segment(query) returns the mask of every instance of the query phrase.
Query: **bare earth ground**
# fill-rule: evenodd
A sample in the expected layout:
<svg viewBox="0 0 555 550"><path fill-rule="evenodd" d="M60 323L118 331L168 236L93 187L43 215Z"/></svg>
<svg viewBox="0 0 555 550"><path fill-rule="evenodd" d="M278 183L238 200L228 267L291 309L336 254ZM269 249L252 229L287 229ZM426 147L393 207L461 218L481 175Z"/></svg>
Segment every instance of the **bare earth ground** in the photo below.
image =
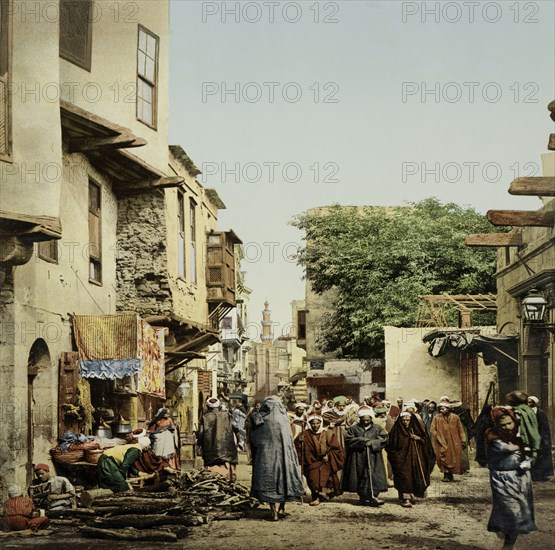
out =
<svg viewBox="0 0 555 550"><path fill-rule="evenodd" d="M252 548L263 550L299 549L304 550L360 550L372 547L381 550L427 549L442 550L500 549L502 544L495 534L487 532L486 527L491 507L491 497L487 469L473 468L469 474L459 477L455 483L441 483L441 475L436 469L432 475L432 483L426 499L420 500L411 510L399 507L394 488L379 496L387 502L380 508L361 507L357 503L357 494L347 494L316 507L308 506L308 495L305 503L295 502L286 504L287 517L277 522L269 521L269 507L263 504L247 518L236 521L221 521L193 528L190 536L176 543L127 543L84 539L70 529L57 529L50 536L0 539L1 549L20 548L66 549L85 548L149 549L184 548L198 550L248 550ZM555 547L555 481L534 484L536 517L539 531L519 537L514 549L545 550ZM238 470L239 483L249 486L251 469L242 453Z"/></svg>

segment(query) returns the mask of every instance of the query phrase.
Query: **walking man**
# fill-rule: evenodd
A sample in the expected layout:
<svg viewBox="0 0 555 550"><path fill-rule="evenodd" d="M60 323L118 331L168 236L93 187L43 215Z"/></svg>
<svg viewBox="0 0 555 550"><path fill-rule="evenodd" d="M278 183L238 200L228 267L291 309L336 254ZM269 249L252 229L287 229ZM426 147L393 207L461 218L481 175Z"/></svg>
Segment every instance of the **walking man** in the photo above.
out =
<svg viewBox="0 0 555 550"><path fill-rule="evenodd" d="M430 432L432 437L432 442L437 461L440 471L444 473L443 482L452 482L454 479L454 474L462 475L462 452L467 444L465 432L461 422L458 416L452 412L449 404L442 401L438 407L438 414L432 421Z"/></svg>
<svg viewBox="0 0 555 550"><path fill-rule="evenodd" d="M384 464L381 450L388 442L388 434L384 429L373 423L374 412L372 408L367 406L361 406L357 412L359 419L358 423L350 427L345 434L345 443L347 452L342 483L345 491L358 493L361 504L376 507L381 505L385 502L377 498L380 492L387 492L387 484Z"/></svg>

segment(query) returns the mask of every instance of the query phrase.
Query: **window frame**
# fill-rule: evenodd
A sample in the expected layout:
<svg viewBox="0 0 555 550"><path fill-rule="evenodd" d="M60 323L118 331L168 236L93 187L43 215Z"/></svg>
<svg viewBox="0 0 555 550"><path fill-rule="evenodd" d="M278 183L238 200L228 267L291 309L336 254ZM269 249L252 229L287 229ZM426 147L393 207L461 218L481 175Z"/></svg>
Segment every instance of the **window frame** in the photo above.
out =
<svg viewBox="0 0 555 550"><path fill-rule="evenodd" d="M186 266L187 251L186 238L185 204L185 193L178 189L177 204L177 233L178 231L177 240L177 245L178 249L177 258L177 275L179 279L186 280L187 269ZM181 262L180 259L179 250L180 248L183 256Z"/></svg>
<svg viewBox="0 0 555 550"><path fill-rule="evenodd" d="M89 243L89 283L102 286L102 232L102 185L89 176L88 183L88 221ZM96 216L98 219L98 255L92 254L91 228L90 215ZM98 205L95 211L91 210L91 186L96 187L98 192ZM94 278L91 273L91 266L94 266L98 268L98 278Z"/></svg>
<svg viewBox="0 0 555 550"><path fill-rule="evenodd" d="M37 243L37 254L39 258L49 263L54 264L59 264L59 257L58 240L51 240L49 241L42 241ZM55 253L50 254L53 250Z"/></svg>
<svg viewBox="0 0 555 550"><path fill-rule="evenodd" d="M0 38L2 41L0 48L5 48L6 56L5 60L6 64L5 77L0 73L0 80L4 88L4 96L3 100L5 112L5 123L4 134L2 141L5 145L5 150L0 149L0 160L12 163L12 157L13 148L12 139L12 95L9 91L11 87L12 77L13 30L13 0L1 0L0 13Z"/></svg>
<svg viewBox="0 0 555 550"><path fill-rule="evenodd" d="M82 1L87 1L89 4L85 42L85 50L83 59L76 55L75 53L63 48L62 41L62 3L66 2L68 4L75 3L77 0L60 0L59 42L59 56L69 62L91 73L92 63L92 38L93 16L93 0L79 0Z"/></svg>
<svg viewBox="0 0 555 550"><path fill-rule="evenodd" d="M160 38L154 33L142 25L138 24L136 62L136 120L144 124L157 132L158 112L158 84L159 62ZM142 75L139 70L139 51L147 55L147 52L140 49L140 40L141 32L155 39L156 48L154 62L154 71L153 80L149 80L146 76ZM139 116L139 81L152 88L152 100L151 104L152 114L152 124Z"/></svg>
<svg viewBox="0 0 555 550"><path fill-rule="evenodd" d="M190 282L196 285L198 276L197 267L196 246L197 242L196 237L197 233L196 222L196 210L198 205L193 198L189 198L189 231L190 263Z"/></svg>

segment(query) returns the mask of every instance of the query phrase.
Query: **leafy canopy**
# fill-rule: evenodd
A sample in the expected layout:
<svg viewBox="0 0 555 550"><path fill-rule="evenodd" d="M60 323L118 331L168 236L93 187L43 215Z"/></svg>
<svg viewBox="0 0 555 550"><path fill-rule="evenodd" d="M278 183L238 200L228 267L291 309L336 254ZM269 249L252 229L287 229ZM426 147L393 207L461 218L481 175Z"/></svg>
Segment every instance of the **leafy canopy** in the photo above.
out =
<svg viewBox="0 0 555 550"><path fill-rule="evenodd" d="M461 207L453 203L442 204L434 197L403 207L345 207L334 205L328 208L313 210L295 217L291 224L305 232L306 246L298 252L297 261L302 266L314 292L321 294L331 290L330 312L326 316L318 344L323 352L333 352L342 357L366 359L384 357L383 325L402 327L415 325L421 294L471 294L495 292L495 279L496 250L488 248L471 248L464 245L464 238L471 233L486 233L500 230L491 226L485 217L469 207Z"/></svg>

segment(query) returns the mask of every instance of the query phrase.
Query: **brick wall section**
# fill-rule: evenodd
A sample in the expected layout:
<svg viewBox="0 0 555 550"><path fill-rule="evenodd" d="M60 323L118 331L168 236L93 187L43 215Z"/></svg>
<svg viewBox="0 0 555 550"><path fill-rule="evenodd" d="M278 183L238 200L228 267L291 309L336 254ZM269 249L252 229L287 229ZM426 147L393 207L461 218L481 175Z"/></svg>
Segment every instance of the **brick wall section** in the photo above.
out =
<svg viewBox="0 0 555 550"><path fill-rule="evenodd" d="M141 315L165 314L173 310L167 270L167 260L165 202L164 195L154 192L127 197L123 197L118 200L117 257L117 310L137 311Z"/></svg>

